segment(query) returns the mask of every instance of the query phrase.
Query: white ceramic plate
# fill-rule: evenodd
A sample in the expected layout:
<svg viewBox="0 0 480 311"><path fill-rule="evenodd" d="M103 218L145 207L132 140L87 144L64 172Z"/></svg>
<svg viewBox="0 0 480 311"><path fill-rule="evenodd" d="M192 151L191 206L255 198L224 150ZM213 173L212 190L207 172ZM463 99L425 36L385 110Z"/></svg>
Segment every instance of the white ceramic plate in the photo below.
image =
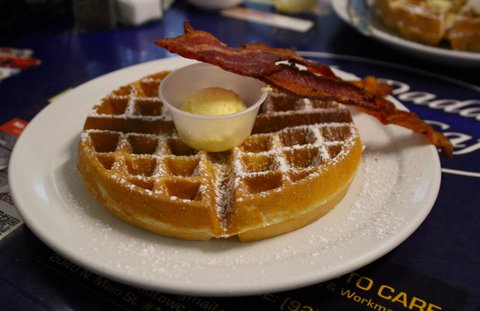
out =
<svg viewBox="0 0 480 311"><path fill-rule="evenodd" d="M441 47L435 47L426 45L412 41L407 40L397 35L384 27L377 21L373 18L371 28L371 37L417 57L421 57L433 61L437 61L443 64L448 63L454 65L471 65L480 66L480 53L469 52L465 51L458 51ZM337 15L344 21L353 27L355 27L349 15L348 16L347 5L349 0L332 0L332 6Z"/></svg>
<svg viewBox="0 0 480 311"><path fill-rule="evenodd" d="M79 265L108 278L131 285L165 292L198 295L245 295L284 290L310 285L336 277L366 265L390 251L413 233L430 211L438 193L440 181L440 163L435 148L425 143L423 138L399 127L383 126L371 117L359 113L354 114L365 148L363 161L356 177L346 196L334 210L313 224L288 234L257 242L242 243L235 239L203 241L187 241L159 236L124 223L106 211L88 192L75 168L76 148L84 121L93 104L113 89L156 71L172 69L192 62L181 58L170 58L129 67L103 76L79 86L57 99L35 117L18 140L12 155L9 172L10 187L17 206L28 227L52 249Z"/></svg>

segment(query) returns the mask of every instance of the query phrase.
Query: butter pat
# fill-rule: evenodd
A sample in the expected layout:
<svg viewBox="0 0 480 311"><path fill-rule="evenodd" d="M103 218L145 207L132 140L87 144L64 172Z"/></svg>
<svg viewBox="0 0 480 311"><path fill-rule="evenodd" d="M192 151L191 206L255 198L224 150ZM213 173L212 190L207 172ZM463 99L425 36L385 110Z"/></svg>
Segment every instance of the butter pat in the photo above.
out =
<svg viewBox="0 0 480 311"><path fill-rule="evenodd" d="M210 152L222 152L233 148L243 143L252 131L256 117L261 105L267 97L267 93L261 90L266 86L263 82L256 79L235 74L224 70L217 66L204 63L193 63L172 72L165 77L159 87L159 94L163 103L170 112L177 132L180 139L189 146L195 149Z"/></svg>
<svg viewBox="0 0 480 311"><path fill-rule="evenodd" d="M236 113L246 109L246 106L239 95L232 91L217 87L209 87L198 90L194 93L182 104L181 109L184 111L201 115L222 115Z"/></svg>

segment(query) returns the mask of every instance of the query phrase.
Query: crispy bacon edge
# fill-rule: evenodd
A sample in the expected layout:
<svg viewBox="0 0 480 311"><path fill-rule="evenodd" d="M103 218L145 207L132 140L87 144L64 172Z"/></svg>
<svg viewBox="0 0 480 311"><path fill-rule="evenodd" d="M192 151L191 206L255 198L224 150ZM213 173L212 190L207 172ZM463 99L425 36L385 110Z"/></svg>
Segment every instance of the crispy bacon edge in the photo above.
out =
<svg viewBox="0 0 480 311"><path fill-rule="evenodd" d="M393 124L401 126L424 135L430 143L442 149L443 153L450 157L453 151L453 145L442 133L438 132L412 112L397 109L394 104L383 97L391 92L391 88L372 77L367 77L360 81L345 81L336 76L328 66L307 60L291 50L271 47L262 43L255 42L236 48L229 47L211 34L205 31L193 29L189 22L185 20L184 27L185 33L177 37L157 40L155 44L173 53L189 58L212 64L234 73L259 79L276 88L292 95L314 99L334 100L344 104L354 106L359 110L371 115L378 119L382 124Z"/></svg>

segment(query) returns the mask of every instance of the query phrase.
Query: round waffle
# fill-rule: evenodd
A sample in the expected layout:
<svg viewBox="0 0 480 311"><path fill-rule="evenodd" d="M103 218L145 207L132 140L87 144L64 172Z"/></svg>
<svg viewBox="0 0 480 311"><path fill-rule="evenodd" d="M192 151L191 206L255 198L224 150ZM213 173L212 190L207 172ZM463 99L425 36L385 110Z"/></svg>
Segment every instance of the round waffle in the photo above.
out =
<svg viewBox="0 0 480 311"><path fill-rule="evenodd" d="M168 73L164 71L147 77L113 91L94 106L85 123L78 148L77 166L89 190L108 210L127 222L163 235L188 239L205 239L237 236L243 241L257 240L289 232L312 222L330 211L344 196L354 176L361 159L361 143L349 111L336 102L303 99L276 92L271 93L259 112L251 136L241 145L223 153L209 153L192 149L179 139L169 113L158 97L158 86Z"/></svg>

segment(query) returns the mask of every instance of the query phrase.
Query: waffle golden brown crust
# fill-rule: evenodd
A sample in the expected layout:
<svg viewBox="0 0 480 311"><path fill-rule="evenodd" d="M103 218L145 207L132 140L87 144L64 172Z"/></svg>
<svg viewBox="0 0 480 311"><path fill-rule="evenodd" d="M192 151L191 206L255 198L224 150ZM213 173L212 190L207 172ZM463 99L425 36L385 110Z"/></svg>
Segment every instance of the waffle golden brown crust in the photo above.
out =
<svg viewBox="0 0 480 311"><path fill-rule="evenodd" d="M178 138L171 119L158 97L158 85L169 72L160 72L115 90L96 105L86 120L78 148L77 166L91 193L111 212L127 222L163 235L194 240L238 236L242 241L258 240L294 230L314 221L332 209L345 194L359 165L361 157L361 143L348 110L333 102L313 101L275 93L270 95L257 117L252 135L241 145L227 152L211 153L191 149Z"/></svg>
<svg viewBox="0 0 480 311"><path fill-rule="evenodd" d="M466 0L376 0L374 5L376 14L382 23L388 28L396 32L406 39L434 46L439 46L444 42L454 50L480 51L480 16L477 11L476 13Z"/></svg>

